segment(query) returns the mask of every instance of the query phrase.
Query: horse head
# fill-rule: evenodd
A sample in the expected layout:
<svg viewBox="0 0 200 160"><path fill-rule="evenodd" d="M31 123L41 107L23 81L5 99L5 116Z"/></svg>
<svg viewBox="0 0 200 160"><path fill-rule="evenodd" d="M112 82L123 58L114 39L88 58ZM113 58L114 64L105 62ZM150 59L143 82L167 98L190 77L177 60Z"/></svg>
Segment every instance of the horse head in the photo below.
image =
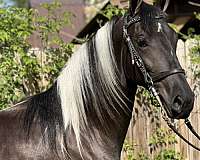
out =
<svg viewBox="0 0 200 160"><path fill-rule="evenodd" d="M125 34L125 43L128 47L126 55L127 55L126 62L124 63L128 64L125 68L125 76L134 83L136 83L147 88L149 87L145 80L145 76L142 70L138 65L137 58L134 54L129 52L135 52L141 59L143 64L146 71L152 79L153 84L158 93L160 98L169 117L177 119L187 118L193 108L194 99L194 95L187 81L183 70L178 60L176 53L177 42L178 38L177 34L168 24L166 20L166 15L160 8L147 4L140 0L132 0L128 14L125 16L126 20L125 20L123 25Z"/></svg>

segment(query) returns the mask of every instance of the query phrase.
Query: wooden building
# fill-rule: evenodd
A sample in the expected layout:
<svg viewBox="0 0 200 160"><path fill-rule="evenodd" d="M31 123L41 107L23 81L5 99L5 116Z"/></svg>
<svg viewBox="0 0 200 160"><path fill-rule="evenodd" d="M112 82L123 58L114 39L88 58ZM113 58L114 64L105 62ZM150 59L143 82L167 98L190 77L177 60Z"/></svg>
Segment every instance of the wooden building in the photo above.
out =
<svg viewBox="0 0 200 160"><path fill-rule="evenodd" d="M83 29L86 24L85 11L84 12L85 6L85 0L59 0L62 4L61 8L57 11L59 15L59 13L63 13L64 11L68 11L72 13L73 15L71 20L73 25L69 26L67 26L61 31L61 35L63 39L67 42L68 42L72 41L79 32ZM46 13L46 11L41 7L41 3L49 3L54 1L52 0L30 0L30 7L33 8L37 9L39 11L40 15L45 15ZM37 33L32 36L30 41L34 48L35 47L41 47L40 40Z"/></svg>
<svg viewBox="0 0 200 160"><path fill-rule="evenodd" d="M194 12L200 12L200 8L199 6L191 5L189 2L189 0L170 0L167 8L166 12L168 15L168 22L171 23L176 24L178 29L184 33L186 33L188 28L192 27L196 29L196 33L199 33L200 35L200 31L199 27L200 25L199 21L195 20L194 16ZM79 38L83 38L87 35L89 35L97 31L99 27L99 25L97 21L99 19L107 21L107 19L100 14L98 12L95 17L81 30L77 36ZM102 7L102 11L108 5L112 3L114 5L116 5L123 8L127 8L128 6L128 0L107 0L107 3ZM153 3L152 0L143 0L146 1L148 3Z"/></svg>
<svg viewBox="0 0 200 160"><path fill-rule="evenodd" d="M61 32L61 34L63 38L66 42L69 42L76 39L76 37L78 38L82 38L95 32L99 29L99 25L97 21L99 19L103 20L104 22L108 20L100 14L99 15L98 10L103 10L107 5L111 4L116 5L122 8L127 8L128 6L128 0L99 0L99 2L102 2L98 9L96 9L96 13L91 20L88 21L86 14L88 10L88 8L95 8L94 6L90 6L88 7L88 5L85 0L59 0L62 4L62 6L58 13L63 13L61 12L67 11L71 12L74 16L72 18L72 26L66 26ZM186 33L188 28L192 27L196 28L196 33L200 33L199 25L198 21L194 19L194 12L200 12L200 4L199 0L167 0L170 2L168 3L166 12L167 12L170 24L171 23L173 23L177 25L179 30L183 32L184 33ZM41 15L46 15L45 10L40 7L41 2L42 3L50 3L54 1L52 0L24 0L24 7L29 7L37 9ZM40 43L37 32L36 35L35 33L31 38L31 42L34 48L35 47L41 47ZM143 0L148 3L152 3L153 0ZM11 3L12 0L10 0Z"/></svg>

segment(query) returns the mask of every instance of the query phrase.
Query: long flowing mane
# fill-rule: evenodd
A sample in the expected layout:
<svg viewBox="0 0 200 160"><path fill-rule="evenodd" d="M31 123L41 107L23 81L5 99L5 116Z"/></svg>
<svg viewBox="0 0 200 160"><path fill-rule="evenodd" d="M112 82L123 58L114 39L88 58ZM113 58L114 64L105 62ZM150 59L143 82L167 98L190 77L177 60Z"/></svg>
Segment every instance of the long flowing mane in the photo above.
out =
<svg viewBox="0 0 200 160"><path fill-rule="evenodd" d="M132 116L135 98L138 85L148 87L150 92L154 95L162 108L162 115L171 129L181 137L186 142L198 150L200 150L188 141L179 133L171 122L173 118L186 120L187 126L191 126L187 119L193 109L194 99L194 95L184 75L184 71L181 67L175 52L177 41L177 35L168 25L163 17L162 11L156 8L142 2L142 0L131 0L132 4L129 8L128 12L125 16L114 19L107 23L87 42L82 45L72 56L68 61L53 85L46 91L37 95L30 97L11 108L0 112L0 159L16 159L25 160L29 159L58 160L103 159L120 160L120 157L124 142ZM154 83L149 83L152 76ZM196 135L194 131L191 132Z"/></svg>
<svg viewBox="0 0 200 160"><path fill-rule="evenodd" d="M55 149L57 145L56 143L57 133L63 134L62 143L65 136L65 130L72 130L75 136L79 150L81 149L81 141L80 132L84 132L88 129L88 125L95 122L89 121L89 116L94 116L97 123L102 124L108 116L112 119L114 113L119 112L115 107L114 103L117 103L122 109L126 105L125 101L126 97L125 97L121 83L119 79L119 73L113 52L112 35L112 30L114 21L107 23L87 42L80 47L71 57L62 71L55 84L47 91L31 98L25 115L24 125L29 134L34 118L38 121L41 127L42 133L48 134L49 144ZM55 130L59 128L59 132Z"/></svg>

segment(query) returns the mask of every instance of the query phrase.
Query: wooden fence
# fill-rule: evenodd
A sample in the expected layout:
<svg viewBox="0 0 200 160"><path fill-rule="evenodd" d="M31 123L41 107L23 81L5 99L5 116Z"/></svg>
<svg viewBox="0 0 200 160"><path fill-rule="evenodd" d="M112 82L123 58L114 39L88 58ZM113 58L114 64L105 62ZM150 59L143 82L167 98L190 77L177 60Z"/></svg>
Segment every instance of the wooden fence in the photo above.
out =
<svg viewBox="0 0 200 160"><path fill-rule="evenodd" d="M200 153L189 146L178 137L176 136L177 143L173 144L167 144L163 147L153 148L150 145L150 141L153 134L159 126L160 127L168 130L168 126L166 124L162 119L160 113L152 111L152 108L143 103L136 101L134 108L133 117L127 135L126 141L133 146L134 150L136 154L143 152L148 154L151 158L162 148L169 148L169 147L173 149L181 154L184 160L200 160ZM187 80L193 90L196 83L193 78L192 69L194 66L190 63L189 49L195 43L190 40L184 42L179 39L177 47L177 55L182 66L186 70ZM190 119L195 129L200 133L200 96L196 96L195 101L194 108L191 115L190 114ZM200 143L195 137L191 135L185 127L184 123L181 119L181 121L177 122L177 127L181 133L183 135L194 144L200 147ZM128 160L126 151L122 151L122 160ZM173 132L169 132L166 134L173 134ZM196 94L197 92L199 90L196 90Z"/></svg>

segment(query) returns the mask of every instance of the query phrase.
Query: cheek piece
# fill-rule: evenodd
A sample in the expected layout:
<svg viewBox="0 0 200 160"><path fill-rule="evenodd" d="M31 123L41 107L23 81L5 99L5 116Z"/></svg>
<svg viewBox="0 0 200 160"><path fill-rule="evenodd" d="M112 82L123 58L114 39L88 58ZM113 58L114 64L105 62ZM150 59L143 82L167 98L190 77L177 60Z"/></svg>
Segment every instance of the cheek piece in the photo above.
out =
<svg viewBox="0 0 200 160"><path fill-rule="evenodd" d="M174 123L174 119L172 119L167 116L167 112L165 110L158 93L155 88L154 85L155 82L158 82L163 79L174 74L185 74L185 71L181 68L177 68L173 69L170 71L161 72L155 75L150 75L147 71L145 67L144 63L142 59L138 53L135 46L137 46L135 41L132 42L130 37L128 33L128 28L133 24L137 23L141 21L141 17L136 15L132 17L131 15L127 14L124 16L123 33L124 39L128 47L131 58L132 65L136 65L139 69L142 74L144 79L143 79L145 86L151 94L155 97L158 102L161 109L162 118L164 119L169 127L170 128L184 141L192 147L197 150L200 151L200 149L185 138L183 136L177 129ZM189 120L190 119L185 119L185 123L186 125L193 134L200 140L200 137L196 132L192 126ZM158 16L154 17L156 19L160 19L164 18L163 14ZM161 24L159 23L157 23L161 25L158 26L158 31L159 33L162 29Z"/></svg>

